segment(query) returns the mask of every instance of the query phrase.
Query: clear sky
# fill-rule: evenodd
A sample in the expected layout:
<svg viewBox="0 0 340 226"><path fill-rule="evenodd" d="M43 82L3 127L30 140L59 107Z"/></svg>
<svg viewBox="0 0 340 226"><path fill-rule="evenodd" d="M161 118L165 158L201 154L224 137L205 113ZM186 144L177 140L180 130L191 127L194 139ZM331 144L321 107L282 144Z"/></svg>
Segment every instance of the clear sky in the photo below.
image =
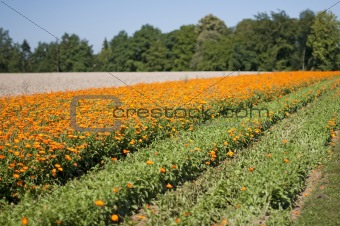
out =
<svg viewBox="0 0 340 226"><path fill-rule="evenodd" d="M233 1L221 0L174 0L170 1L160 0L103 0L99 1L81 0L59 0L55 1L49 0L36 0L32 1L22 0L0 0L0 27L9 30L10 35L15 42L21 42L25 39L27 39L33 50L39 41L48 42L55 40L52 36L39 28L6 6L7 4L54 35L60 38L65 32L78 34L81 39L87 39L92 46L96 54L100 50L105 37L109 40L121 30L126 30L130 36L143 25L148 23L162 30L162 32L169 32L178 28L182 25L189 24L196 24L199 19L210 13L211 13L223 20L229 28L234 26L240 21L245 18L251 18L259 12L265 12L269 13L272 11L285 10L288 15L292 17L298 17L300 12L306 9L310 9L314 11L321 11L327 9L337 3L339 3L330 9L340 19L340 0L282 0L278 1L270 0L237 0Z"/></svg>

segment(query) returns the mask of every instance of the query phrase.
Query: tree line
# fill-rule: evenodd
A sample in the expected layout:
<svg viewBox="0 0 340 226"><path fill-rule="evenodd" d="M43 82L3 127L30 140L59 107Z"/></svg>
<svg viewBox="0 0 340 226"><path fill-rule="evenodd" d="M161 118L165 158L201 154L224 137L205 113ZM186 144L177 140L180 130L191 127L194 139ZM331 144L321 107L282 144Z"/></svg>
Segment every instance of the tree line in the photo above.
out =
<svg viewBox="0 0 340 226"><path fill-rule="evenodd" d="M332 12L323 12L315 13L309 9L301 12L299 18L291 18L283 11L257 14L253 19L244 19L234 27L228 27L222 20L211 14L204 17L195 25L185 25L176 30L163 34L160 29L148 24L144 25L130 37L124 30L120 32L110 40L105 39L101 50L98 54L94 54L92 48L87 41L74 34L64 34L61 39L51 43L39 42L33 52L25 39L21 44L13 42L7 30L0 28L0 72L76 72L99 71L119 71L124 72L147 71L222 71L226 70L255 71L310 70L340 70L340 23Z"/></svg>

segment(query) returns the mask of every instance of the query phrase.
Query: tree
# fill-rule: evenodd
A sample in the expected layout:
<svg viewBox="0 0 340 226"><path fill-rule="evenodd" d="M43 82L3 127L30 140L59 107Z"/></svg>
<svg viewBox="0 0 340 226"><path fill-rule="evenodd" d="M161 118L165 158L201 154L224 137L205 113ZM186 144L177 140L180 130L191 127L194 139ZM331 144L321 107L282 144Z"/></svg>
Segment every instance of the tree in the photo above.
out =
<svg viewBox="0 0 340 226"><path fill-rule="evenodd" d="M311 32L311 27L315 18L315 14L313 11L309 10L305 10L300 13L298 24L297 34L298 50L300 58L301 66L299 67L303 70L309 70L311 67L310 60L312 56L312 48L308 46L307 45L307 39Z"/></svg>
<svg viewBox="0 0 340 226"><path fill-rule="evenodd" d="M172 71L186 71L190 70L190 62L195 52L196 42L197 38L197 34L195 31L196 28L195 25L184 25L186 26L181 26L179 30L173 31L167 34L165 38L165 45L167 49L168 53L168 61Z"/></svg>
<svg viewBox="0 0 340 226"><path fill-rule="evenodd" d="M313 23L311 27L311 33L308 37L307 46L312 47L312 61L313 69L318 70L334 70L339 68L340 41L340 25L333 13L324 11L317 14Z"/></svg>
<svg viewBox="0 0 340 226"><path fill-rule="evenodd" d="M80 40L78 36L74 34L70 35L66 33L61 37L61 42L59 46L57 46L60 54L60 71L67 72L88 71L92 71L94 66L93 63L93 53L92 46L88 46L88 41L84 40Z"/></svg>
<svg viewBox="0 0 340 226"><path fill-rule="evenodd" d="M157 40L152 43L150 47L147 51L146 56L145 70L148 71L169 71L170 67L167 54L168 54L168 50L165 45L163 41L164 40Z"/></svg>
<svg viewBox="0 0 340 226"><path fill-rule="evenodd" d="M96 62L97 70L104 71L110 71L110 66L109 68L110 61L109 63L111 53L111 49L108 42L106 38L105 37L101 51L95 58Z"/></svg>
<svg viewBox="0 0 340 226"><path fill-rule="evenodd" d="M125 31L120 31L119 34L114 37L110 42L110 56L109 60L108 69L112 71L136 71L136 69L132 59L133 57L133 51L131 47L131 39Z"/></svg>
<svg viewBox="0 0 340 226"><path fill-rule="evenodd" d="M209 56L214 50L218 51L217 46L221 47L214 42L218 42L223 39L222 36L227 36L230 32L224 22L215 16L210 14L200 20L196 27L197 37L195 53L192 58L190 67L195 70L211 70L205 66L209 64L203 61L209 57L205 56L206 51L209 51ZM224 61L228 61L228 56L222 56Z"/></svg>
<svg viewBox="0 0 340 226"><path fill-rule="evenodd" d="M237 24L235 31L232 38L231 54L229 60L229 70L238 70L249 71L253 70L256 71L258 66L257 59L256 48L255 48L257 44L254 38L255 37L255 33L254 29L255 25L255 21L251 19L245 19Z"/></svg>
<svg viewBox="0 0 340 226"><path fill-rule="evenodd" d="M137 71L143 71L147 70L145 65L147 61L146 55L149 50L153 42L154 42L160 39L162 34L160 30L159 29L147 24L148 25L143 25L140 30L136 31L130 41L130 47L133 53L132 58L132 62L129 62L133 64L133 69Z"/></svg>
<svg viewBox="0 0 340 226"><path fill-rule="evenodd" d="M31 65L30 60L31 56L32 52L31 54L31 49L27 41L26 40L25 38L24 40L20 47L21 49L23 61L23 71L26 72L30 71L31 69Z"/></svg>
<svg viewBox="0 0 340 226"><path fill-rule="evenodd" d="M32 71L37 72L59 72L60 70L60 61L59 44L56 42L45 43L39 42L37 47L35 49L31 56L32 67Z"/></svg>
<svg viewBox="0 0 340 226"><path fill-rule="evenodd" d="M2 28L0 28L0 72L9 72L8 66L9 64L10 59L12 56L13 47L12 44L12 40L9 35L9 31Z"/></svg>

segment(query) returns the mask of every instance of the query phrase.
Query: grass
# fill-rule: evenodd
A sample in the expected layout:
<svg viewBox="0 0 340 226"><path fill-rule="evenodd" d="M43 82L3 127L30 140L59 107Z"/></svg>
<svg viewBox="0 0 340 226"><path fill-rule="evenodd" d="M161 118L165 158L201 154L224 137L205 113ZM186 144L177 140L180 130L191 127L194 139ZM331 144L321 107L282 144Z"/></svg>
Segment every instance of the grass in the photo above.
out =
<svg viewBox="0 0 340 226"><path fill-rule="evenodd" d="M334 91L318 100L310 106L275 126L266 132L264 137L252 147L242 150L242 154L238 156L231 162L226 163L206 174L200 180L184 185L182 189L160 196L151 206L151 210L156 210L156 215L149 209L145 209L146 216L144 224L151 225L170 225L180 221L183 225L211 225L215 223L223 226L227 221L232 225L257 225L261 224L270 225L289 225L289 212L293 206L296 195L303 189L306 175L312 169L327 155L327 148L325 144L330 136L329 128L326 128L328 121L332 119L334 112L339 111L339 102L335 103Z"/></svg>
<svg viewBox="0 0 340 226"><path fill-rule="evenodd" d="M340 190L340 133L338 133L337 137L334 139L335 145L332 152L330 152L331 156L328 162L326 163L321 171L321 178L316 184L315 189L311 192L302 205L301 214L294 223L294 225L312 225L316 226L333 225L340 225L340 197L339 199Z"/></svg>

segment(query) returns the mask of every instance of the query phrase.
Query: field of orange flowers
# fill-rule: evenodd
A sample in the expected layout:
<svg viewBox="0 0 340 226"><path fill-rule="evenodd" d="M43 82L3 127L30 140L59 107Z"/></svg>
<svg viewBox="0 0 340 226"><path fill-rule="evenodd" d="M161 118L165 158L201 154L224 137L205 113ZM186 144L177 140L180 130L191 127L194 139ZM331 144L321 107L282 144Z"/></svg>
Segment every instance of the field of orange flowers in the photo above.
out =
<svg viewBox="0 0 340 226"><path fill-rule="evenodd" d="M124 106L137 109L168 108L175 108L184 105L185 108L200 108L203 104L206 109L214 108L212 112L218 115L223 107L237 106L241 103L251 103L256 104L261 101L268 100L292 91L300 86L305 86L312 82L331 77L332 73L296 73L281 73L210 79L191 80L187 82L171 82L156 84L143 84L134 86L108 89L94 89L74 92L43 94L5 98L1 99L1 117L4 121L0 126L1 173L0 178L3 184L0 189L2 197L17 197L20 191L30 190L42 185L44 190L52 183L63 183L68 179L82 174L100 162L103 157L119 158L148 144L158 136L169 136L182 129L193 129L198 119L179 118L175 119L163 117L157 119L141 120L137 117L121 118L123 124L120 130L114 134L104 133L77 133L70 126L70 103L73 97L80 95L113 95L119 98ZM93 101L85 100L83 106L78 110L77 123L84 127L111 127L116 122L112 115L114 106L110 105L107 100L101 100Z"/></svg>
<svg viewBox="0 0 340 226"><path fill-rule="evenodd" d="M2 122L0 126L0 197L8 202L18 203L27 193L34 196L50 190L56 186L63 185L73 178L82 176L90 170L96 170L109 162L117 161L158 141L170 137L177 137L184 131L195 132L198 127L206 122L225 115L224 108L240 108L257 106L276 99L282 99L286 95L293 93L302 88L311 86L325 80L329 81L327 86L319 87L314 93L312 89L305 99L295 100L286 106L282 105L281 111L297 109L310 100L327 91L331 83L338 84L337 72L284 72L276 73L225 78L191 80L184 82L173 82L136 85L132 87L108 88L13 97L5 97L0 100ZM150 112L154 109L175 109L179 107L186 109L199 109L203 107L211 113L200 117L168 117L164 116L139 118L134 113L127 117L120 118L122 124L117 131L109 132L77 132L70 125L70 111L72 98L81 95L112 95L118 98L122 102L121 109L145 109ZM112 116L116 106L111 101L99 98L95 100L81 100L77 105L77 123L84 128L100 128L113 126L116 119ZM238 134L230 128L228 135L233 134L233 138L229 141L228 156L234 155L232 149L246 145L250 140L246 139L246 133L252 137L256 137L267 124L260 123ZM217 164L218 157L213 149L207 159L202 159L205 166ZM271 112L272 120L276 121L275 117L281 117L279 113ZM169 183L164 186L171 189L174 184ZM146 165L153 165L153 161L149 160ZM162 167L164 172L170 170Z"/></svg>

